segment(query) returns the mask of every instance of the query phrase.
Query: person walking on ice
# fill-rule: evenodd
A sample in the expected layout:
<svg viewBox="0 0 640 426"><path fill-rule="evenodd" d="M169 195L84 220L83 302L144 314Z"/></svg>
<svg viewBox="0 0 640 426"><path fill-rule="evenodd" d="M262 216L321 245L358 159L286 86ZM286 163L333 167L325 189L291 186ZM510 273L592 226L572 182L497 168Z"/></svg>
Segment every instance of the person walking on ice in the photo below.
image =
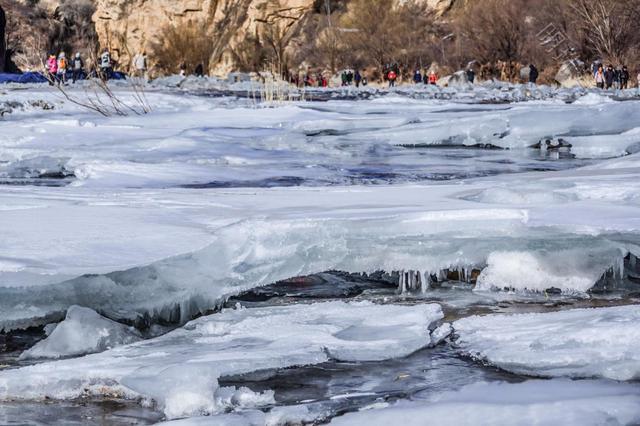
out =
<svg viewBox="0 0 640 426"><path fill-rule="evenodd" d="M83 61L80 53L76 53L74 58L72 62L72 82L75 84L77 80L78 80L84 77L84 63Z"/></svg>
<svg viewBox="0 0 640 426"><path fill-rule="evenodd" d="M110 53L108 49L104 49L102 54L100 58L100 64L101 78L106 81L111 78L112 68L112 64L111 57Z"/></svg>
<svg viewBox="0 0 640 426"><path fill-rule="evenodd" d="M599 64L596 71L594 75L594 79L596 84L596 87L600 89L604 89L605 83L605 75L603 67L601 64Z"/></svg>
<svg viewBox="0 0 640 426"><path fill-rule="evenodd" d="M66 80L67 66L68 66L65 52L60 52L57 62L57 72L58 82L66 85Z"/></svg>
<svg viewBox="0 0 640 426"><path fill-rule="evenodd" d="M535 85L539 76L539 73L535 65L531 64L529 66L529 81L530 83Z"/></svg>
<svg viewBox="0 0 640 426"><path fill-rule="evenodd" d="M55 54L51 54L48 59L46 65L47 78L49 82L49 85L53 86L57 82L57 78L58 62Z"/></svg>
<svg viewBox="0 0 640 426"><path fill-rule="evenodd" d="M432 70L429 75L429 84L432 85L436 85L438 80L438 77L435 71L433 70Z"/></svg>
<svg viewBox="0 0 640 426"><path fill-rule="evenodd" d="M388 79L389 84L389 88L391 88L395 87L395 83L397 78L397 74L396 74L395 70L391 69L388 73L387 77Z"/></svg>
<svg viewBox="0 0 640 426"><path fill-rule="evenodd" d="M146 80L147 66L147 59L146 52L142 51L135 55L133 59L133 64L134 72L136 77L145 78Z"/></svg>

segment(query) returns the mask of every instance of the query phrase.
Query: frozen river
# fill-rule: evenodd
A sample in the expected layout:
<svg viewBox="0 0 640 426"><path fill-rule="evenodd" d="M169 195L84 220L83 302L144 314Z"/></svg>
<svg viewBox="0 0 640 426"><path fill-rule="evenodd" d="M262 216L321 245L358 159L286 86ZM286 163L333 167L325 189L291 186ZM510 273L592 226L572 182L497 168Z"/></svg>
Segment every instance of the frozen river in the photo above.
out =
<svg viewBox="0 0 640 426"><path fill-rule="evenodd" d="M637 424L640 420L639 356L640 246L640 106L636 91L602 93L500 85L453 89L400 89L396 92L333 92L322 102L257 103L244 97L208 96L211 87L194 83L183 89L155 86L145 93L154 110L149 115L102 117L64 100L51 89L7 90L2 101L9 110L0 122L0 330L0 424L151 424L165 420L181 424L419 424L426 417L438 424L531 424ZM115 93L129 103L136 93L123 84Z"/></svg>

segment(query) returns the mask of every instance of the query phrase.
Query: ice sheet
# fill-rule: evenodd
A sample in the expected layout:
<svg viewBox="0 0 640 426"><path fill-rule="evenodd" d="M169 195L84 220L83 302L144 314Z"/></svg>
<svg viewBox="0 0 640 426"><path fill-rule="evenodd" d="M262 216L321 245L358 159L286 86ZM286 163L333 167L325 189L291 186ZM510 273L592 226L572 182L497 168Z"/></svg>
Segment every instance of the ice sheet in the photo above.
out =
<svg viewBox="0 0 640 426"><path fill-rule="evenodd" d="M640 419L640 389L636 386L603 381L576 381L560 380L540 381L536 380L518 384L498 383L480 383L468 386L457 392L444 393L426 402L400 402L381 409L367 409L335 418L330 424L335 425L387 425L391 424L414 425L424 425L426 421L433 424L458 426L469 425L498 425L531 424L550 426L559 424L574 426L611 424L624 425L637 423Z"/></svg>
<svg viewBox="0 0 640 426"><path fill-rule="evenodd" d="M217 379L221 376L242 374L262 370L321 363L331 359L346 361L380 360L405 356L430 344L429 326L444 317L440 307L434 304L415 306L374 305L368 302L355 303L330 302L269 308L228 310L192 321L183 327L158 338L115 348L101 353L74 359L51 362L0 372L0 399L69 399L85 395L116 396L153 400L171 418L221 412L233 405L247 408L264 404L272 395L255 395L217 387Z"/></svg>
<svg viewBox="0 0 640 426"><path fill-rule="evenodd" d="M582 378L600 377L618 380L637 380L640 376L640 352L637 347L640 340L640 329L638 325L640 310L636 305L618 307L570 310L552 313L474 316L455 321L453 325L455 332L459 337L456 344L462 352L508 371L532 376L549 377L564 376Z"/></svg>

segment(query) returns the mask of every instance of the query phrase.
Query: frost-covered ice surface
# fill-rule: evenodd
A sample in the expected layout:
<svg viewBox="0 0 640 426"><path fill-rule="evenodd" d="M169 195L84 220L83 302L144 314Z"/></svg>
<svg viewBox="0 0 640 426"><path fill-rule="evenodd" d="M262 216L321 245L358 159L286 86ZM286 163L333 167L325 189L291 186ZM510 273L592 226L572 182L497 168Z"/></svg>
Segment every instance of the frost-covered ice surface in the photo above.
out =
<svg viewBox="0 0 640 426"><path fill-rule="evenodd" d="M459 337L456 343L460 350L472 356L508 371L534 376L551 377L565 376L583 378L598 377L619 380L636 380L640 378L640 352L638 346L640 339L640 308L636 305L619 307L592 309L578 309L554 313L507 315L473 316L456 321L453 325L455 332Z"/></svg>
<svg viewBox="0 0 640 426"><path fill-rule="evenodd" d="M140 334L132 327L128 327L103 317L90 309L73 305L67 309L65 320L58 324L49 332L47 337L22 354L21 359L56 358L78 356L90 353L99 352L118 346L141 340Z"/></svg>
<svg viewBox="0 0 640 426"><path fill-rule="evenodd" d="M168 418L220 412L229 407L259 406L272 400L272 396L252 394L247 391L217 388L218 377L300 365L318 364L333 359L344 361L368 361L407 356L430 343L429 326L444 317L440 307L434 304L413 306L375 305L367 302L357 303L329 302L309 305L255 309L228 310L195 320L181 328L157 338L74 359L43 363L3 372L0 376L0 399L69 399L89 395L98 396L119 395L130 398L145 398L158 404Z"/></svg>
<svg viewBox="0 0 640 426"><path fill-rule="evenodd" d="M93 397L134 397L163 411L168 418L226 412L223 422L280 422L332 417L336 411L304 411L312 405L295 398L280 407L279 387L219 386L221 376L311 364L352 363L401 357L427 346L449 350L452 338L467 353L521 375L637 379L632 307L513 316L485 316L459 320L461 310L441 326L441 308L424 302L440 298L449 310L465 304L438 287L447 279L464 282L468 297L495 304L519 300L533 312L547 302L557 309L569 297L589 299L594 291L637 291L640 274L640 131L638 91L599 92L490 83L472 88L399 88L395 91L311 90L303 96L328 101L257 105L246 84L231 85L215 80L159 81L146 93L155 110L147 116L99 117L63 101L51 89L7 90L3 102L15 104L0 122L0 329L14 334L27 327L45 327L49 335L22 357L69 357L126 343L131 324L144 330L158 323L179 328L168 334L81 357L0 371L0 392L5 400ZM324 272L373 273L384 271L418 295L380 296L375 302L269 306L212 313L234 295L279 281ZM583 417L633 423L623 410L610 414L609 405L591 406L586 401L599 397L611 403L617 394L627 409L637 402L634 387L601 382L550 382L529 386L584 390L583 399L572 401L570 423ZM506 406L504 413L557 412L550 400L529 404L522 400ZM516 393L519 385L488 385L498 395ZM127 101L133 96L127 83L116 83L115 92ZM391 394L365 391L362 401ZM482 401L473 406L481 412L496 406ZM413 393L425 377L411 379ZM392 387L382 378L373 387ZM615 296L621 304L637 299ZM394 389L393 398L410 398ZM382 366L373 361L371 375ZM467 373L467 380L485 380Z"/></svg>
<svg viewBox="0 0 640 426"><path fill-rule="evenodd" d="M549 380L551 381L528 381L520 384L494 383L479 383L465 387L459 391L444 393L428 401L418 402L401 402L382 409L371 408L336 418L330 423L334 425L387 425L391 424L414 425L424 425L425 421L439 425L512 425L517 424L528 425L532 424L550 426L559 424L576 426L609 424L614 425L625 425L636 424L640 419L640 390L637 386L612 382L588 381Z"/></svg>

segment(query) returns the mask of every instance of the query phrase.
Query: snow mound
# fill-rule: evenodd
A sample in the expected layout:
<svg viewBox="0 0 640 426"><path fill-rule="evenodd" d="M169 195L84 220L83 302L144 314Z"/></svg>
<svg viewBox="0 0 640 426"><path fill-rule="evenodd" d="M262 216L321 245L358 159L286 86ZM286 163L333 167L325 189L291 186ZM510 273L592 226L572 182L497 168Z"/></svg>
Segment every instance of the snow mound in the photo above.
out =
<svg viewBox="0 0 640 426"><path fill-rule="evenodd" d="M616 102L609 97L604 95L591 92L585 95L578 98L573 104L580 105L600 105L606 103L611 103Z"/></svg>
<svg viewBox="0 0 640 426"><path fill-rule="evenodd" d="M476 194L466 197L467 200L491 204L518 205L533 205L540 204L540 205L561 204L578 199L567 194L547 190L549 189L542 190L539 188L533 188L529 186L513 188L494 187L484 190Z"/></svg>
<svg viewBox="0 0 640 426"><path fill-rule="evenodd" d="M483 269L477 281L475 290L510 289L516 289L534 291L544 291L551 288L558 289L566 293L585 293L595 285L606 273L614 268L618 274L622 275L624 252L619 249L603 247L600 251L594 250L585 256L585 251L578 248L554 251L522 251L494 252L489 255L487 261L487 267Z"/></svg>
<svg viewBox="0 0 640 426"><path fill-rule="evenodd" d="M550 313L474 316L456 321L453 326L459 338L455 343L461 351L495 366L514 373L544 377L555 377L566 376L580 378L598 377L619 380L636 380L640 378L640 309L636 306L591 309L580 309Z"/></svg>
<svg viewBox="0 0 640 426"><path fill-rule="evenodd" d="M376 305L368 302L356 303L330 302L308 305L230 310L198 319L161 337L124 346L80 358L56 361L0 372L0 399L70 399L90 395L142 398L155 403L170 418L203 415L222 412L233 406L246 408L272 402L273 393L254 394L247 390L234 391L218 387L217 381L220 376L238 375L263 370L322 363L332 358L341 361L374 361L406 356L430 344L429 327L444 317L440 306L433 304L416 306Z"/></svg>
<svg viewBox="0 0 640 426"><path fill-rule="evenodd" d="M358 425L365 424L369 426L399 424L406 426L423 426L428 418L428 423L445 426L493 426L521 424L526 425L554 426L560 424L567 426L579 426L611 424L619 425L634 424L640 422L640 390L637 386L601 381L581 381L555 380L545 381L533 380L517 384L499 383L479 383L467 386L456 392L443 393L429 402L401 402L387 408L365 410L336 418L330 423L337 426Z"/></svg>
<svg viewBox="0 0 640 426"><path fill-rule="evenodd" d="M74 305L68 309L65 320L60 323L50 333L47 338L39 342L21 355L21 359L56 358L75 356L99 352L118 346L135 342L142 338L134 328L123 325L101 316L91 309Z"/></svg>

